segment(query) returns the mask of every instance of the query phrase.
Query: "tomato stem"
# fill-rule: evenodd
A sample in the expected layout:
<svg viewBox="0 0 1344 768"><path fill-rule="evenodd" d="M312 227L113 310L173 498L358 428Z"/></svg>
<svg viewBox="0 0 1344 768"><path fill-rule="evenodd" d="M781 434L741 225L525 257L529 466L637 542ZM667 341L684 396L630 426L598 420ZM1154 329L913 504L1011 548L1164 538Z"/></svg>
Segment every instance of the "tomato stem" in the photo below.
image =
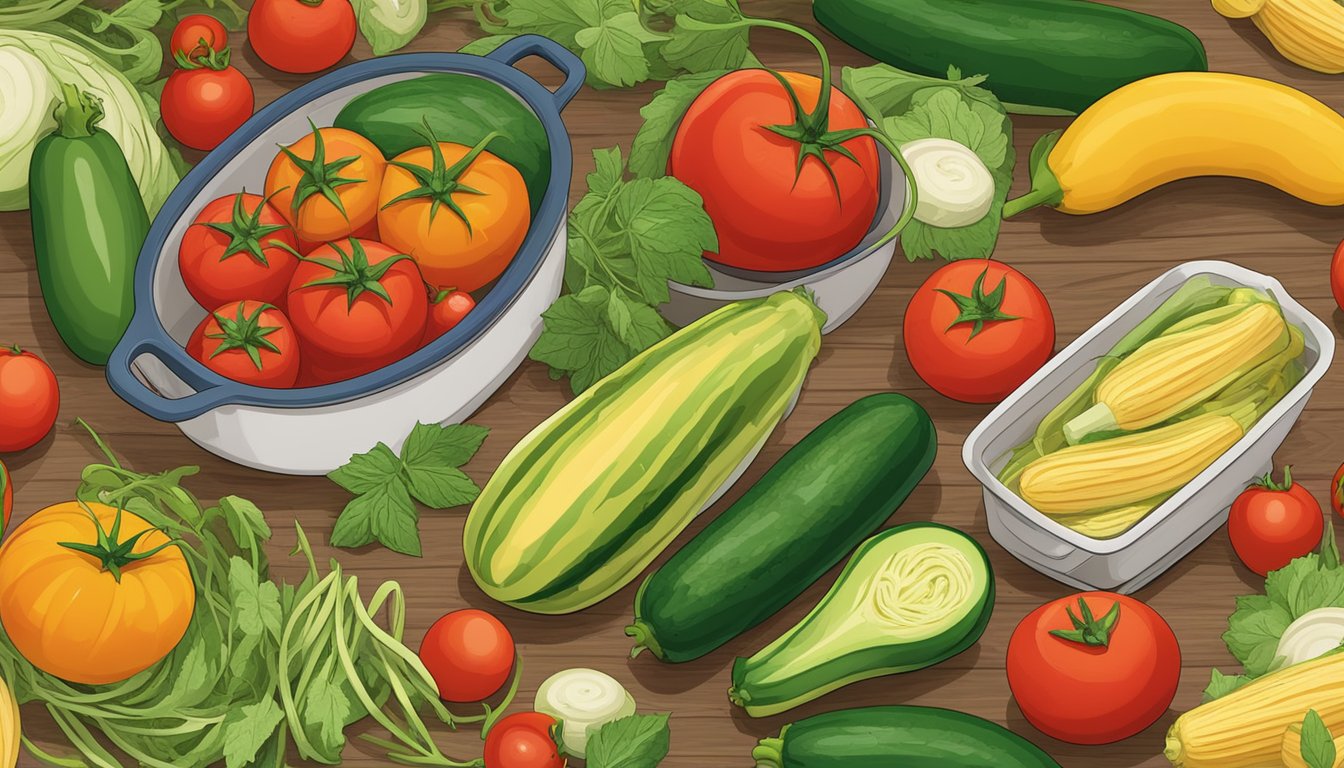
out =
<svg viewBox="0 0 1344 768"><path fill-rule="evenodd" d="M263 326L260 319L266 310L276 309L272 305L261 303L251 315L247 315L244 309L246 302L238 302L236 318L229 318L218 312L211 313L221 332L205 334L205 338L220 341L215 350L209 356L210 360L227 351L242 349L246 353L258 371L263 371L263 365L260 355L262 349L281 355L281 350L266 337L280 330L280 326Z"/></svg>
<svg viewBox="0 0 1344 768"><path fill-rule="evenodd" d="M341 170L358 160L357 156L348 156L327 162L324 136L310 118L309 122L314 140L312 157L307 159L298 157L289 147L280 145L280 150L302 173L291 202L291 212L297 215L301 204L314 194L320 194L332 204L348 222L349 218L342 201L335 191L337 187L367 181L363 179L343 177L339 175Z"/></svg>
<svg viewBox="0 0 1344 768"><path fill-rule="evenodd" d="M123 509L119 506L110 531L105 530L94 512L81 500L79 504L93 521L97 535L97 541L93 544L73 542L58 542L59 546L89 555L99 560L102 570L110 572L119 584L121 580L122 569L131 564L151 557L168 547L179 544L178 539L172 539L149 550L141 552L134 552L134 548L145 535L152 533L164 533L160 528L149 527L123 541L120 537Z"/></svg>
<svg viewBox="0 0 1344 768"><path fill-rule="evenodd" d="M336 242L328 243L330 247L340 255L341 261L303 256L291 250L300 260L321 265L332 272L331 276L306 282L301 288L307 288L328 285L344 287L347 293L348 307L353 307L355 301L366 292L377 295L389 304L394 302L380 280L395 263L412 258L405 254L397 254L374 264L370 263L365 249L359 239L350 237L351 253L346 253Z"/></svg>
<svg viewBox="0 0 1344 768"><path fill-rule="evenodd" d="M467 154L447 168L442 148L427 120L422 133L431 152L431 168L392 159L388 164L404 170L421 185L390 200L381 208L386 209L402 202L417 199L429 199L431 203L429 221L431 225L440 208L445 205L465 224L469 239L473 234L472 226L464 211L453 198L454 194L481 195L486 193L461 183L461 178L490 143L500 136L500 132L492 132L470 149Z"/></svg>
<svg viewBox="0 0 1344 768"><path fill-rule="evenodd" d="M23 351L17 343L10 343L3 348L7 351L14 356L22 355Z"/></svg>
<svg viewBox="0 0 1344 768"><path fill-rule="evenodd" d="M197 46L187 54L179 50L173 52L173 57L178 67L184 70L192 70L205 68L217 71L222 71L230 66L231 52L227 47L217 51L212 48L204 38L200 38Z"/></svg>
<svg viewBox="0 0 1344 768"><path fill-rule="evenodd" d="M1272 472L1268 472L1263 476L1250 485L1253 488L1258 488L1272 492L1285 492L1291 489L1293 482L1291 474L1291 466L1285 466L1283 471L1284 479L1281 483L1275 481Z"/></svg>
<svg viewBox="0 0 1344 768"><path fill-rule="evenodd" d="M1081 618L1073 613L1072 607L1066 606L1066 612L1074 626L1072 630L1051 630L1049 634L1069 641L1091 646L1107 647L1109 643L1110 637L1120 618L1120 603L1116 600L1106 615L1099 620L1095 618L1085 599L1080 597L1078 601L1081 614Z"/></svg>
<svg viewBox="0 0 1344 768"><path fill-rule="evenodd" d="M1021 318L1003 313L1001 307L1006 291L1006 276L1002 278L998 286L986 296L983 290L983 284L988 271L988 265L976 279L969 296L939 288L935 290L951 299L957 306L959 313L946 330L949 331L959 325L973 322L973 327L967 341L976 337L984 328L985 324L991 322L1016 320Z"/></svg>
<svg viewBox="0 0 1344 768"><path fill-rule="evenodd" d="M287 225L263 225L260 220L263 212L272 197L288 187L283 187L275 190L261 200L254 210L249 215L244 208L244 198L246 190L236 195L230 222L202 222L196 226L203 226L228 236L230 240L220 258L221 263L236 254L245 252L258 263L266 268L270 266L264 252L260 239L273 233L287 229ZM277 241L271 240L266 245L273 245Z"/></svg>

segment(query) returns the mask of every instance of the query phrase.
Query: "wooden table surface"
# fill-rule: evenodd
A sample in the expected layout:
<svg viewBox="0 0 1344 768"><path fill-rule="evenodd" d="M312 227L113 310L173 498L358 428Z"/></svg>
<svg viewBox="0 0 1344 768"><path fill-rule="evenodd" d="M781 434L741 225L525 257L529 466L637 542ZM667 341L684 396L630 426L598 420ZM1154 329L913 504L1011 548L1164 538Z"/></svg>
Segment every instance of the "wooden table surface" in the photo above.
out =
<svg viewBox="0 0 1344 768"><path fill-rule="evenodd" d="M804 615L834 579L833 572L780 614L706 658L681 666L665 666L646 655L631 662L622 629L631 615L634 586L583 613L565 617L534 616L494 604L476 588L464 567L460 542L465 510L422 513L423 560L373 548L353 552L332 550L324 544L347 494L325 479L275 476L231 465L194 446L172 425L154 421L121 402L108 388L102 370L79 362L62 347L42 308L26 213L0 214L0 341L14 341L43 355L57 372L64 400L55 433L30 451L4 457L15 477L17 517L72 496L82 467L96 458L95 447L72 423L81 416L97 428L130 467L154 471L189 463L203 468L188 486L205 500L236 492L258 502L276 533L270 549L277 577L298 579L300 563L286 556L294 541L292 521L299 520L319 546L319 559L334 553L365 583L394 578L406 588L409 604L408 642L415 648L429 623L447 611L473 605L499 614L518 640L526 666L519 700L528 704L542 679L563 667L590 666L610 673L631 689L643 711L672 711L672 750L665 767L747 766L752 745L790 720L848 706L910 703L959 709L1005 724L1045 748L1067 768L1162 766L1163 733L1178 713L1196 705L1212 668L1234 666L1220 639L1236 595L1257 590L1262 583L1237 563L1223 530L1137 595L1166 617L1181 641L1184 669L1174 708L1149 730L1119 745L1089 749L1062 744L1033 731L1012 701L1004 675L1004 652L1013 626L1037 605L1072 591L1019 563L990 538L978 486L960 462L960 444L990 408L948 401L924 386L909 367L900 343L901 316L912 290L940 264L896 259L876 294L848 324L827 337L796 409L720 509L818 423L861 395L890 390L905 392L927 407L938 427L940 455L924 482L891 521L934 520L963 529L985 545L996 569L998 598L992 622L978 646L932 669L855 684L786 715L753 721L730 706L725 694L733 656L748 655ZM996 257L1024 271L1043 289L1055 311L1060 349L1130 294L1173 265L1195 259L1225 259L1277 277L1291 294L1338 331L1342 326L1328 287L1329 254L1344 232L1339 210L1312 206L1248 181L1206 179L1173 184L1109 213L1077 218L1039 209L1005 225ZM1307 72L1280 59L1250 23L1226 21L1203 0L1130 1L1121 4L1166 16L1190 28L1204 40L1212 68L1272 78L1304 89L1337 109L1344 109L1344 80ZM468 471L481 484L518 438L566 402L566 387L549 381L543 366L528 363L472 419L493 431ZM1344 455L1331 436L1344 427L1344 372L1337 366L1316 389L1309 408L1276 457L1324 503L1331 474ZM641 122L637 112L657 87L648 85L623 91L584 91L565 113L576 154L573 199L582 194L593 148L628 143ZM438 13L408 50L454 50L479 32L461 12ZM816 64L806 44L777 33L757 31L753 47L768 65L812 70ZM254 80L259 107L303 81L268 69L237 42L235 62ZM1026 152L1041 133L1066 124L1055 118L1015 118L1019 190L1026 186ZM814 26L806 0L743 0L745 12ZM45 745L62 742L39 708L26 709L26 730ZM832 56L844 66L872 63L828 36ZM479 753L475 739L458 734L444 740L465 758ZM381 764L354 743L345 752L351 767ZM677 541L688 540L712 515L706 515ZM370 55L361 41L352 55ZM25 755L19 765L38 765Z"/></svg>

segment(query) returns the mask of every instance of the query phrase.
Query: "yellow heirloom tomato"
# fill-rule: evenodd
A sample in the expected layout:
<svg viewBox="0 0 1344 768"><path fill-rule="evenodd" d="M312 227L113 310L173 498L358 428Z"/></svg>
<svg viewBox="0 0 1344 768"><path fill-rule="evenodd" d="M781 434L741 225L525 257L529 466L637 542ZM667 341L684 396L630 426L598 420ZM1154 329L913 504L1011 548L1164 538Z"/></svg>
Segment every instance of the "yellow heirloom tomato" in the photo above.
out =
<svg viewBox="0 0 1344 768"><path fill-rule="evenodd" d="M485 149L496 134L492 134L473 147L428 139L426 146L409 150L389 161L380 191L378 221L382 242L412 257L419 265L425 280L436 289L477 290L499 276L513 259L529 230L531 210L527 188L519 171Z"/></svg>
<svg viewBox="0 0 1344 768"><path fill-rule="evenodd" d="M72 501L45 507L23 522L0 548L0 622L18 651L38 669L70 682L97 685L123 681L160 661L179 643L188 628L195 605L195 585L182 550L168 536L137 515L104 504Z"/></svg>

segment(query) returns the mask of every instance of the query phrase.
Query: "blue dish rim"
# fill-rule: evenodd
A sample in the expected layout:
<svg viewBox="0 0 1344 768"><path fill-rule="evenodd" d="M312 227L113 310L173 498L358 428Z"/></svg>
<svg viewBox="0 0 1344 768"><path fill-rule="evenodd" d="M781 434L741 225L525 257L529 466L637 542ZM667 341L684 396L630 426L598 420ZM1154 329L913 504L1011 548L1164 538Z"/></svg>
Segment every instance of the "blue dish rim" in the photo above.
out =
<svg viewBox="0 0 1344 768"><path fill-rule="evenodd" d="M106 375L110 386L123 400L155 419L174 423L191 419L225 405L246 405L286 409L328 406L347 402L394 387L424 373L466 348L498 320L536 273L566 218L573 160L569 135L559 114L582 87L586 74L582 60L555 42L537 35L524 35L507 42L486 56L455 53L407 53L355 62L298 87L255 113L249 120L201 161L175 188L155 218L139 257L134 280L136 308L128 328L109 359ZM223 377L192 358L170 335L160 320L153 296L154 276L170 232L204 188L206 182L280 120L330 92L379 76L412 73L453 72L481 76L517 94L533 111L543 125L551 150L551 173L547 189L518 254L472 313L444 336L394 364L347 381L300 389L274 389L252 386ZM146 387L131 370L135 359L149 353L196 392L180 398L165 398ZM564 82L554 93L512 65L530 56L539 56L564 74Z"/></svg>

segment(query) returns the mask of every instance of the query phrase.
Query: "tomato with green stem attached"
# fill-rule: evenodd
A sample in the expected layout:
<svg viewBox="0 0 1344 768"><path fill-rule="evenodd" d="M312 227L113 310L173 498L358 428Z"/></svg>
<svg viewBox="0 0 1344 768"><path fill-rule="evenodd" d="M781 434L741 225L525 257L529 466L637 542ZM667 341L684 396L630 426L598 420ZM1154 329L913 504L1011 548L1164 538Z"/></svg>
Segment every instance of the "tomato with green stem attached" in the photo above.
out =
<svg viewBox="0 0 1344 768"><path fill-rule="evenodd" d="M230 53L227 48L221 51L212 51L193 60L181 57L178 67L168 78L161 95L161 116L165 127L173 137L187 147L205 151L212 150L239 127L254 113L254 94L250 81L236 68L230 65Z"/></svg>
<svg viewBox="0 0 1344 768"><path fill-rule="evenodd" d="M567 761L560 752L558 739L559 723L551 716L535 712L521 712L506 717L494 724L486 733L485 739L484 762L485 768L565 768Z"/></svg>
<svg viewBox="0 0 1344 768"><path fill-rule="evenodd" d="M1090 745L1110 744L1133 736L1155 723L1172 703L1180 680L1181 659L1178 641L1168 623L1149 606L1133 598L1108 592L1090 592L1049 602L1029 614L1012 633L1007 652L1006 670L1011 692L1026 719L1041 732L1067 743Z"/></svg>
<svg viewBox="0 0 1344 768"><path fill-rule="evenodd" d="M268 170L265 186L267 196L275 207L293 226L299 239L311 243L324 243L361 233L375 221L378 208L378 196L386 162L380 150L365 137L352 131L338 128L318 128L309 121L313 131L289 146L282 146Z"/></svg>
<svg viewBox="0 0 1344 768"><path fill-rule="evenodd" d="M467 292L453 289L434 292L430 299L430 305L425 334L422 344L429 344L458 325L477 306L474 298Z"/></svg>
<svg viewBox="0 0 1344 768"><path fill-rule="evenodd" d="M289 321L282 311L269 304L256 301L240 301L221 306L200 322L188 341L187 350L191 356L213 371L233 380L256 386L272 388L287 388L295 385L300 369L300 353L298 341Z"/></svg>
<svg viewBox="0 0 1344 768"><path fill-rule="evenodd" d="M227 32L223 24L215 17L205 14L191 14L180 19L174 27L169 43L169 53L176 62L184 61L192 62L198 57L206 57L212 52L222 51L228 44Z"/></svg>
<svg viewBox="0 0 1344 768"><path fill-rule="evenodd" d="M1249 569L1262 576L1285 566L1294 559L1312 552L1322 539L1325 524L1324 513L1316 499L1301 485L1293 481L1290 467L1284 467L1284 481L1278 483L1271 474L1267 474L1244 490L1233 503L1228 519L1228 534L1236 554Z"/></svg>
<svg viewBox="0 0 1344 768"><path fill-rule="evenodd" d="M292 252L298 245L293 229L267 198L245 192L221 197L207 204L183 235L178 254L179 267L186 289L202 307L209 310L234 301L253 300L283 307L290 279L298 263Z"/></svg>
<svg viewBox="0 0 1344 768"><path fill-rule="evenodd" d="M667 171L699 194L719 236L718 252L704 254L708 260L731 267L762 272L789 272L817 267L858 247L873 226L881 196L883 179L878 144L884 146L903 169L906 162L887 136L871 128L863 112L854 101L830 84L831 64L823 46L815 36L792 25L760 19L720 24L678 19L679 23L712 30L759 27L789 31L808 39L821 57L821 77L759 69L732 71L709 85L692 103L675 132ZM904 213L885 239L893 238L908 222L915 208L913 186Z"/></svg>
<svg viewBox="0 0 1344 768"><path fill-rule="evenodd" d="M256 54L266 64L283 72L301 74L317 72L335 65L350 52L355 38L357 18L350 0L257 0L248 11L247 39Z"/></svg>

